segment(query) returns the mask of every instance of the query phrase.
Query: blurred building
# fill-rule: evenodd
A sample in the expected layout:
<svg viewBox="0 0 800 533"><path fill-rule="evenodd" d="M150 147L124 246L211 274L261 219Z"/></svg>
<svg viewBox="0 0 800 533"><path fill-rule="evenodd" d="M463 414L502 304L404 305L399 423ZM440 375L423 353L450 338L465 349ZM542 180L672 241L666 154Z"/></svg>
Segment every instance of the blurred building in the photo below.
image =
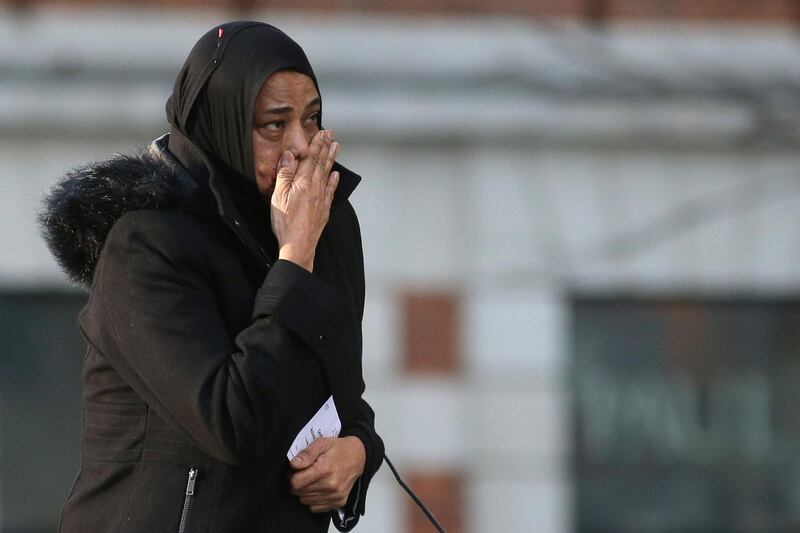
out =
<svg viewBox="0 0 800 533"><path fill-rule="evenodd" d="M800 4L793 0L648 2L644 0L388 2L296 1L290 11L275 2L239 2L226 9L194 2L145 3L17 2L0 3L0 178L2 218L0 277L0 532L50 532L80 461L79 375L83 349L74 322L86 294L67 285L38 235L34 217L42 192L70 167L140 147L167 129L163 109L176 72L198 36L221 20L251 17L277 24L303 45L320 79L326 119L342 144L341 161L365 177L353 197L364 236L368 289L365 323L365 378L387 453L451 533L522 532L780 532L800 529L800 422L797 415L800 358ZM360 531L386 533L431 532L384 467L375 480Z"/></svg>

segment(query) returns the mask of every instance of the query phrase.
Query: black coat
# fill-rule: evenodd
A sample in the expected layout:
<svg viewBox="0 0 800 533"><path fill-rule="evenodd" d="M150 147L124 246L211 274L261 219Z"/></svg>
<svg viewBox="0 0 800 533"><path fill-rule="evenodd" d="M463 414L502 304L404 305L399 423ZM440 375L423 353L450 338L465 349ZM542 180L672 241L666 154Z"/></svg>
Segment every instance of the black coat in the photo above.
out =
<svg viewBox="0 0 800 533"><path fill-rule="evenodd" d="M75 280L91 283L90 299L78 318L87 346L83 369L83 449L81 470L61 513L61 532L178 532L184 518L186 532L327 532L331 517L339 530L350 530L363 513L368 484L383 460L383 443L374 430L374 412L362 398L361 331L365 289L360 233L356 216L347 198L360 178L344 170L329 221L317 247L313 274L288 261L274 262L238 219L236 209L183 169L166 149L166 138L161 138L137 156L122 156L72 172L50 192L42 218L45 236L59 261ZM287 451L296 434L332 393L346 434L361 438L367 453L365 471L352 490L347 506L347 524L340 524L336 513L314 514L289 492Z"/></svg>

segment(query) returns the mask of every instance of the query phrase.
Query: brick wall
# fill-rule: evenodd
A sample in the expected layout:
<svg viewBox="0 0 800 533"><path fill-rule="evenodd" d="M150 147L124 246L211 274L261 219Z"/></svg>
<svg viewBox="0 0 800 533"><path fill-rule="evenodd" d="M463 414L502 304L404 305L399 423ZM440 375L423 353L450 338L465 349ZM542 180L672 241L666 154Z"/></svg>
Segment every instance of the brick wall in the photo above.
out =
<svg viewBox="0 0 800 533"><path fill-rule="evenodd" d="M22 9L49 5L62 6L112 6L133 5L146 8L181 7L193 6L218 8L227 4L234 13L246 14L251 11L261 11L270 9L311 11L323 13L355 13L419 15L502 15L540 17L571 17L599 23L610 21L650 21L711 22L720 21L785 24L793 25L800 24L800 0L541 0L293 0L290 5L283 0L228 0L222 3L209 0L142 0L134 3L129 0L0 0L0 6Z"/></svg>
<svg viewBox="0 0 800 533"><path fill-rule="evenodd" d="M403 368L408 375L422 377L458 378L463 369L461 349L461 301L454 292L440 289L435 291L409 290L401 297L403 340ZM447 532L462 533L466 530L463 523L464 472L443 470L419 469L410 472L409 483ZM410 499L406 499L405 523L409 533L425 533L434 530L427 518Z"/></svg>
<svg viewBox="0 0 800 533"><path fill-rule="evenodd" d="M464 482L462 474L455 472L427 470L413 473L408 479L415 492L423 501L445 531L449 533L463 533L467 531L464 524L465 509L463 503ZM423 512L418 508L411 499L406 499L406 521L408 533L432 533L435 529Z"/></svg>
<svg viewBox="0 0 800 533"><path fill-rule="evenodd" d="M438 375L443 376L456 374L460 369L459 325L460 321L457 295L443 291L429 292L417 291L407 293L403 299L404 340L405 346L404 369L411 374L422 375Z"/></svg>

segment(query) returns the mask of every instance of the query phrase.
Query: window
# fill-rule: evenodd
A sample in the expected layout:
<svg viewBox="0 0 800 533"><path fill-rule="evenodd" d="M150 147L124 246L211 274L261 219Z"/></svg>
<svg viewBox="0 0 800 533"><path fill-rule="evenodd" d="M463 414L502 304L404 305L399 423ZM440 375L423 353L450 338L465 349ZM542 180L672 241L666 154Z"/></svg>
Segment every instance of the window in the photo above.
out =
<svg viewBox="0 0 800 533"><path fill-rule="evenodd" d="M800 529L800 382L800 301L683 299L657 300L578 298L574 303L573 325L574 459L577 529L580 533L735 532L760 533Z"/></svg>
<svg viewBox="0 0 800 533"><path fill-rule="evenodd" d="M81 293L17 291L0 293L0 514L2 531L48 532L56 529L60 509L80 466L80 372L85 348L77 327L77 316L87 297Z"/></svg>

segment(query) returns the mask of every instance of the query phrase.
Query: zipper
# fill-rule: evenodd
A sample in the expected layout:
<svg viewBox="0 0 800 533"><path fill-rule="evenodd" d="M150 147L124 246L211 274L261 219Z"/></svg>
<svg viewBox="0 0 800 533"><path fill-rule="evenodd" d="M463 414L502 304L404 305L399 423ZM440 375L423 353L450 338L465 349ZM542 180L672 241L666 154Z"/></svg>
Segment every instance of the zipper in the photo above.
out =
<svg viewBox="0 0 800 533"><path fill-rule="evenodd" d="M195 484L199 470L195 468L190 468L186 487L184 503L179 526L178 533L185 533L190 514L193 499L195 491Z"/></svg>

